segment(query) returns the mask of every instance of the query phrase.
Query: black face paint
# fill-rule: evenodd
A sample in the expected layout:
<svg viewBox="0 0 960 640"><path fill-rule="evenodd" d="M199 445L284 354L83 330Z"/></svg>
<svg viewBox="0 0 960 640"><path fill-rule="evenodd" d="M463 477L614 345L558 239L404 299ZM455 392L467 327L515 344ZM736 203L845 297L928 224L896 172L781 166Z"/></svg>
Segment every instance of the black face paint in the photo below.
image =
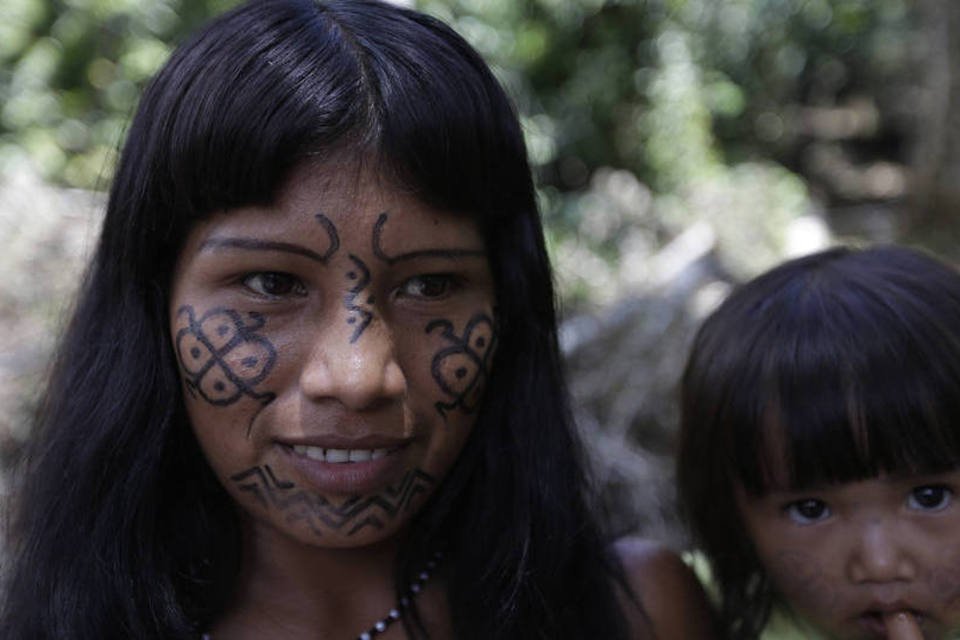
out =
<svg viewBox="0 0 960 640"><path fill-rule="evenodd" d="M364 290L369 286L371 280L369 269L363 261L353 254L349 254L349 258L354 264L354 269L347 272L346 277L355 283L348 291L344 299L345 306L352 313L346 321L355 328L349 342L354 344L369 325L373 318L373 313L370 307L374 302L373 296L369 296L366 300L362 300ZM361 297L360 304L357 304L357 299Z"/></svg>
<svg viewBox="0 0 960 640"><path fill-rule="evenodd" d="M255 389L268 375L276 363L277 353L271 342L257 332L266 322L260 314L249 312L245 318L235 310L220 308L210 310L197 320L193 306L185 305L178 310L178 321L185 317L187 325L179 329L175 337L175 347L184 375L185 388L192 397L198 397L215 406L229 406L245 396L258 401L261 405L251 418L247 428L247 437L259 413L277 397L268 391L259 392Z"/></svg>
<svg viewBox="0 0 960 640"><path fill-rule="evenodd" d="M185 317L186 325L179 329L175 337L175 346L185 377L187 387L191 394L198 395L211 404L219 406L230 405L245 396L262 401L272 394L256 392L255 387L265 379L275 365L277 357L276 348L264 337L256 332L265 325L265 319L259 314L252 312L243 315L232 309L216 308L208 311L198 319L192 306L184 305L178 311L178 320Z"/></svg>
<svg viewBox="0 0 960 640"><path fill-rule="evenodd" d="M230 477L242 491L249 493L264 508L278 510L285 514L285 520L292 523L302 521L318 536L333 532L343 532L349 537L369 527L378 530L384 529L390 521L409 511L416 496L427 492L436 482L433 476L420 469L408 470L397 483L376 494L350 497L337 505L320 496L298 487L291 482L278 479L268 465L253 467Z"/></svg>
<svg viewBox="0 0 960 640"><path fill-rule="evenodd" d="M327 260L334 255L339 248L340 244L339 236L336 227L331 220L321 213L316 213L315 218L318 222L325 230L328 236L330 243L328 249L322 256L322 262L326 263Z"/></svg>
<svg viewBox="0 0 960 640"><path fill-rule="evenodd" d="M438 330L441 336L450 344L434 354L431 366L431 373L439 388L449 400L436 402L435 407L444 419L448 411L459 409L466 413L473 413L479 405L488 375L491 357L495 349L497 334L495 323L487 314L481 312L474 315L469 321L459 337L456 333L453 323L445 319L432 320L425 328L426 334Z"/></svg>

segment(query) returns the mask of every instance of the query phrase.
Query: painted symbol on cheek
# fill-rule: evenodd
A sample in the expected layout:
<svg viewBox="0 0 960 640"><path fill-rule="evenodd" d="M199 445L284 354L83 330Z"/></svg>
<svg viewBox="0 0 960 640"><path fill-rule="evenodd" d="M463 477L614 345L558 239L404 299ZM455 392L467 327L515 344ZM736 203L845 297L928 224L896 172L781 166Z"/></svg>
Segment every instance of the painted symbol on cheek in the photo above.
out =
<svg viewBox="0 0 960 640"><path fill-rule="evenodd" d="M305 522L312 532L319 536L332 532L341 531L349 537L368 527L377 530L383 530L389 521L410 511L417 496L428 493L436 482L435 478L419 468L408 470L396 484L388 486L381 492L373 495L348 497L342 504L337 505L320 496L301 489L291 482L278 479L268 465L251 468L230 477L236 483L241 491L251 494L263 508L275 508L284 513L287 523Z"/></svg>
<svg viewBox="0 0 960 640"><path fill-rule="evenodd" d="M255 312L247 314L246 319L234 310L218 308L209 311L197 320L193 307L185 305L178 310L178 317L186 318L186 325L179 329L175 338L175 346L185 377L187 389L215 406L231 405L245 395L265 403L275 398L273 393L257 393L253 388L265 379L276 362L276 350L267 339L255 332L265 324L264 318Z"/></svg>
<svg viewBox="0 0 960 640"><path fill-rule="evenodd" d="M456 335L453 324L445 319L431 321L426 327L427 334L439 329L442 337L452 344L434 354L431 366L432 377L450 401L437 401L435 406L439 413L446 418L446 412L459 408L465 413L473 413L479 405L489 369L489 361L494 351L497 337L495 324L489 316L478 312L468 323L461 336Z"/></svg>
<svg viewBox="0 0 960 640"><path fill-rule="evenodd" d="M351 253L349 257L356 267L346 273L347 278L354 283L344 298L344 304L351 314L346 321L355 328L349 342L354 344L373 320L373 314L370 307L361 305L372 305L375 301L372 295L363 299L363 292L371 282L369 270L363 261Z"/></svg>

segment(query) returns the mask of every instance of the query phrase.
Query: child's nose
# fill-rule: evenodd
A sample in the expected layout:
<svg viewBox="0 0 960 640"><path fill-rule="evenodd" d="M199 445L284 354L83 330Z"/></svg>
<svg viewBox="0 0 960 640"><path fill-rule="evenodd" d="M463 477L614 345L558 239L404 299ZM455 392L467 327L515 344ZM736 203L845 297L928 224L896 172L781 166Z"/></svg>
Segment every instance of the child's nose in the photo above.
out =
<svg viewBox="0 0 960 640"><path fill-rule="evenodd" d="M850 579L856 583L908 581L916 577L916 567L911 549L901 541L895 524L884 519L865 523L859 529L850 556L848 570Z"/></svg>
<svg viewBox="0 0 960 640"><path fill-rule="evenodd" d="M374 408L379 404L401 398L406 391L406 379L397 359L392 335L386 326L375 319L359 333L353 324L342 323L320 330L309 349L300 373L300 387L303 394L314 401L329 399L336 400L348 409L356 411Z"/></svg>

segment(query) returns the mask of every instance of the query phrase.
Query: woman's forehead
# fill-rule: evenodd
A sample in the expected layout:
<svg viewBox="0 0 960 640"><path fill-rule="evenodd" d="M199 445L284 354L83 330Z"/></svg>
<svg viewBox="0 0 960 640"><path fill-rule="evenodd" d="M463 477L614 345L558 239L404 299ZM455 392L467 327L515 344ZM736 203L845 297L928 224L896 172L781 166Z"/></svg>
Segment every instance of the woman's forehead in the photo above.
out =
<svg viewBox="0 0 960 640"><path fill-rule="evenodd" d="M342 244L353 251L368 251L385 259L436 249L483 253L484 243L479 228L471 216L441 209L424 202L374 171L353 165L307 165L296 170L279 191L273 204L240 207L219 212L198 226L191 235L191 244L195 248L239 238L284 238L326 248L319 254L334 253Z"/></svg>

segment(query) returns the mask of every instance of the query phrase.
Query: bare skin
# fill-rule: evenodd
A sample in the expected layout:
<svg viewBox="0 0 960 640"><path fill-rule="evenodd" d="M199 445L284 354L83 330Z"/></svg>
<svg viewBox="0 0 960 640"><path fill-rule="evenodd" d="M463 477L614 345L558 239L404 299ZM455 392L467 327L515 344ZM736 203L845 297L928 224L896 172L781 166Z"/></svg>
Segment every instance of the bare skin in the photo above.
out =
<svg viewBox="0 0 960 640"><path fill-rule="evenodd" d="M626 572L626 576L631 588L643 607L642 612L633 600L625 594L621 594L622 605L633 633L630 637L634 640L647 639L652 636L658 638L681 640L710 640L717 637L713 614L705 594L697 578L676 553L652 541L636 538L624 538L617 542L616 549Z"/></svg>
<svg viewBox="0 0 960 640"><path fill-rule="evenodd" d="M180 364L188 417L206 458L244 517L244 561L234 600L210 631L213 640L274 637L289 640L359 636L396 605L392 576L396 550L410 522L456 461L473 426L496 343L494 288L481 235L471 219L431 207L350 163L304 166L294 174L273 205L244 207L212 216L192 230L176 268L170 312L170 332ZM436 639L451 638L441 567L417 599L427 631ZM394 624L379 638L405 638L402 625Z"/></svg>
<svg viewBox="0 0 960 640"><path fill-rule="evenodd" d="M901 612L884 616L884 622L887 632L888 640L923 640L923 634L914 616L906 612Z"/></svg>
<svg viewBox="0 0 960 640"><path fill-rule="evenodd" d="M407 525L454 464L474 424L497 342L494 287L481 234L469 218L432 208L355 166L307 165L296 171L273 205L244 207L212 216L191 232L175 271L169 328L180 366L187 412L206 459L243 514L244 558L234 599L208 632L213 640L351 638L367 630L397 605L392 576L397 547L409 530ZM695 581L676 556L656 547L623 546L628 576L661 638L711 638L697 626L703 600ZM427 633L436 640L453 638L442 564L415 601ZM631 602L628 611L637 638L650 638L646 620ZM406 638L402 624L394 624L376 637L386 640Z"/></svg>
<svg viewBox="0 0 960 640"><path fill-rule="evenodd" d="M825 635L836 640L871 640L882 638L941 640L954 637L960 626L960 528L960 471L942 473L880 477L801 490L774 490L758 498L741 491L738 498L741 515L764 568L791 609Z"/></svg>

